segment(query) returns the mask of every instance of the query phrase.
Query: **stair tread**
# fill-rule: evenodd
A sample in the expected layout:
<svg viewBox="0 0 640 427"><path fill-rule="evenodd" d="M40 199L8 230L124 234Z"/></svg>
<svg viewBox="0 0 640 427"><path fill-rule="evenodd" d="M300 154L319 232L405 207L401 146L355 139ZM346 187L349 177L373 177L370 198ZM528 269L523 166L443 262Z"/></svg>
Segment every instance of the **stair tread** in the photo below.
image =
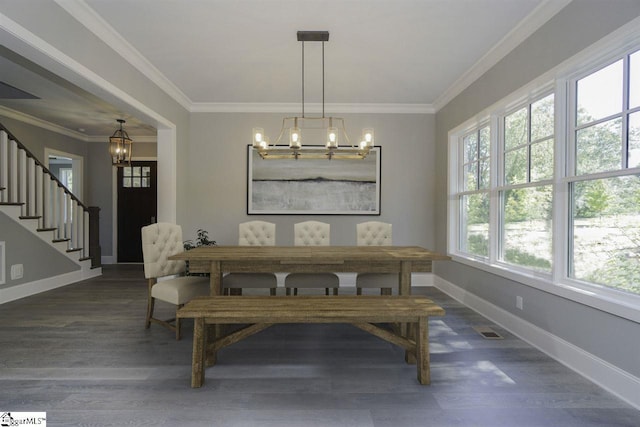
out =
<svg viewBox="0 0 640 427"><path fill-rule="evenodd" d="M53 231L57 230L57 228L53 227L51 228L38 228L36 231L40 232Z"/></svg>
<svg viewBox="0 0 640 427"><path fill-rule="evenodd" d="M21 202L0 202L0 206L21 206L25 204Z"/></svg>
<svg viewBox="0 0 640 427"><path fill-rule="evenodd" d="M83 249L81 248L74 248L72 249L67 249L66 252L68 253L81 251Z"/></svg>
<svg viewBox="0 0 640 427"><path fill-rule="evenodd" d="M65 238L61 239L56 239L52 240L53 243L66 242L70 241L70 239L68 238Z"/></svg>
<svg viewBox="0 0 640 427"><path fill-rule="evenodd" d="M40 216L19 216L19 219L39 219L42 217Z"/></svg>

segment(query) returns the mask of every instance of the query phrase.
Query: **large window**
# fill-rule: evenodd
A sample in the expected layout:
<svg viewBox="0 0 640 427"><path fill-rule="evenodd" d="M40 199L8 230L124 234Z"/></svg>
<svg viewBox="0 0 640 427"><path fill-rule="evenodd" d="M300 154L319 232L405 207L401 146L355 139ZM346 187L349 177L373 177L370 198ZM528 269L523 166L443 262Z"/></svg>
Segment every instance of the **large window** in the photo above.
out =
<svg viewBox="0 0 640 427"><path fill-rule="evenodd" d="M501 142L503 163L501 183L498 189L500 202L501 234L499 259L509 264L550 272L552 264L552 183L554 164L554 94L548 94L504 116L502 120L504 130Z"/></svg>
<svg viewBox="0 0 640 427"><path fill-rule="evenodd" d="M473 130L462 137L461 146L461 163L459 169L462 173L460 184L459 200L461 213L459 246L461 251L476 256L487 257L489 253L489 200L490 178L490 129L488 125Z"/></svg>
<svg viewBox="0 0 640 427"><path fill-rule="evenodd" d="M603 285L640 294L640 169L640 71L640 50L572 81L570 95L577 101L569 113L572 151L568 157L572 162L567 179L569 187L571 216L570 217L569 276L574 279Z"/></svg>
<svg viewBox="0 0 640 427"><path fill-rule="evenodd" d="M450 132L450 211L453 221L449 230L449 252L461 261L475 263L500 274L519 275L518 280L548 289L560 284L564 290L582 288L589 291L580 295L606 296L608 301L640 297L640 50L636 49L608 53L608 59L598 63L585 56L582 64L575 63L554 74L566 77L535 82L477 116L481 118Z"/></svg>

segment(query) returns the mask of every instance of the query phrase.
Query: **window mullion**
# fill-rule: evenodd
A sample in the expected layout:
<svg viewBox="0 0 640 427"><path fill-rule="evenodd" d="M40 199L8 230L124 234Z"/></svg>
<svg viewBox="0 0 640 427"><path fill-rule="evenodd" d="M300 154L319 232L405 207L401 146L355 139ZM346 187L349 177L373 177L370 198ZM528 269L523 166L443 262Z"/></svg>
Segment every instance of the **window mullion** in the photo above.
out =
<svg viewBox="0 0 640 427"><path fill-rule="evenodd" d="M567 82L558 79L555 89L554 112L555 112L554 129L555 140L554 147L554 175L552 210L552 236L553 248L552 257L553 261L552 270L553 283L560 283L568 277L572 237L571 232L570 213L568 208L569 196L569 185L566 179L568 172L568 164L572 163L569 149L567 147L572 145L573 133L570 124L573 119L572 109L576 103L572 101L574 93Z"/></svg>
<svg viewBox="0 0 640 427"><path fill-rule="evenodd" d="M625 55L623 63L623 92L622 127L622 136L621 161L622 169L627 169L629 166L628 160L629 146L629 119L630 75L630 55Z"/></svg>
<svg viewBox="0 0 640 427"><path fill-rule="evenodd" d="M501 231L500 206L498 187L502 181L501 176L503 168L503 156L501 147L504 147L504 131L499 115L492 115L490 121L490 203L489 226L489 263L494 264L499 257L501 237L502 235Z"/></svg>

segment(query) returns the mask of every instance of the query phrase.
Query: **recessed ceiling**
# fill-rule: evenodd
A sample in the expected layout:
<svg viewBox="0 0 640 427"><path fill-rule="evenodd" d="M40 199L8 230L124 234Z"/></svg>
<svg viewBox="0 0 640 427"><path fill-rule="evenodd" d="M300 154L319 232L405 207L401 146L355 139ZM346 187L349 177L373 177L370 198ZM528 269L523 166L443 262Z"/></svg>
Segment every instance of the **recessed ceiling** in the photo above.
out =
<svg viewBox="0 0 640 427"><path fill-rule="evenodd" d="M441 102L475 65L492 54L534 15L550 3L567 4L565 0L221 0L195 1L173 0L77 0L56 3L73 16L83 16L82 23L99 36L109 33L121 36L124 41L111 46L127 58L136 57L146 65L145 72L155 74L155 81L165 81L182 99L182 104L193 111L202 111L202 105L299 103L301 95L301 43L295 38L298 30L327 30L331 39L325 44L325 94L327 103L348 104L433 106ZM111 133L119 113L116 108L46 72L0 48L0 63L5 83L41 98L37 100L0 100L0 105L29 114L74 130L83 127L88 135L105 135ZM305 47L305 94L307 102L321 102L320 43L308 42ZM156 130L132 117L125 117L129 134L154 135Z"/></svg>

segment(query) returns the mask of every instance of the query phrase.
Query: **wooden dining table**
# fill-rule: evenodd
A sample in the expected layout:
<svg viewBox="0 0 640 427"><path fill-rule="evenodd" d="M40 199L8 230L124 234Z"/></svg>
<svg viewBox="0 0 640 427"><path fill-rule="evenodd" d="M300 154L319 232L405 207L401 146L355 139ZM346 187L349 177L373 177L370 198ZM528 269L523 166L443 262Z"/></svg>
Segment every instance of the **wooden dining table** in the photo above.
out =
<svg viewBox="0 0 640 427"><path fill-rule="evenodd" d="M290 273L307 272L326 272L399 273L399 295L411 295L411 272L432 272L432 261L449 260L448 256L433 252L418 246L202 246L168 257L172 260L183 260L189 262L189 272L194 273L210 273L210 296L222 295L222 273L252 272L286 272Z"/></svg>

